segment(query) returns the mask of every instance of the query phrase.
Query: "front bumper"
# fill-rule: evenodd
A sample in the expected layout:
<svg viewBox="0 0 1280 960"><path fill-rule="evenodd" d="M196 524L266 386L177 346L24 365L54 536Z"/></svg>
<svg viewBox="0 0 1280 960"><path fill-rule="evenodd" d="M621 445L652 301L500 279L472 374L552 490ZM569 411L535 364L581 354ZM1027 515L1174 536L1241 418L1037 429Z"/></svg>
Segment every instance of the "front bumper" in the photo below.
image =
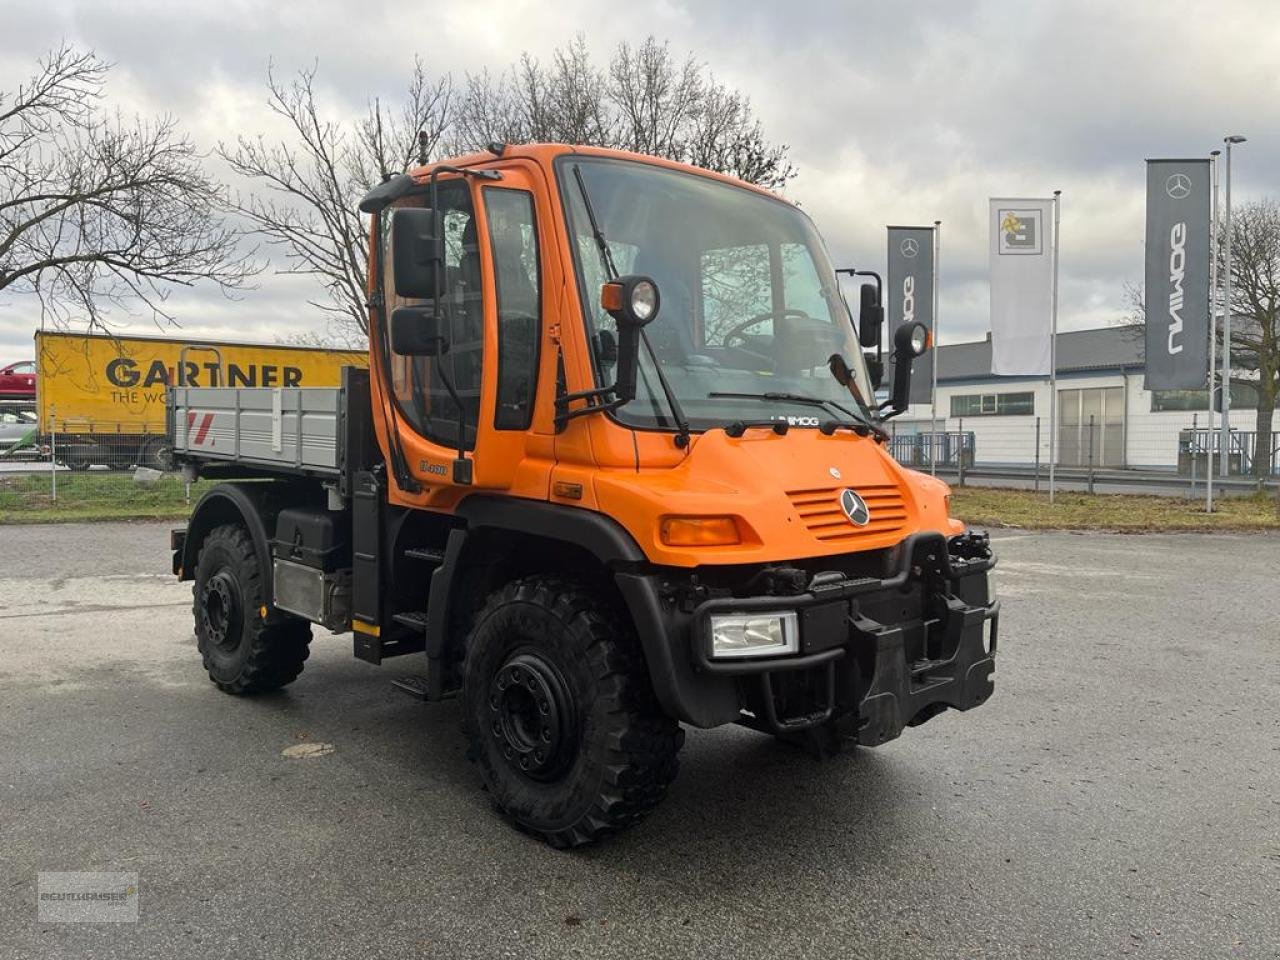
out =
<svg viewBox="0 0 1280 960"><path fill-rule="evenodd" d="M920 534L905 541L899 551L897 572L882 578L817 574L803 591L782 596L725 596L706 599L691 610L685 624L668 609L666 625L673 657L668 668L654 671L653 654L649 653L658 695L678 718L703 726L735 721L773 733L790 733L830 724L843 736L871 746L896 738L906 726L920 724L948 708L966 710L985 702L993 692L994 659L998 640L999 604L989 593L988 571L996 564L983 538L967 538L962 557L938 534ZM795 610L799 621L799 653L782 656L733 659L713 657L709 619L714 614L772 611ZM678 662L682 647L688 665Z"/></svg>

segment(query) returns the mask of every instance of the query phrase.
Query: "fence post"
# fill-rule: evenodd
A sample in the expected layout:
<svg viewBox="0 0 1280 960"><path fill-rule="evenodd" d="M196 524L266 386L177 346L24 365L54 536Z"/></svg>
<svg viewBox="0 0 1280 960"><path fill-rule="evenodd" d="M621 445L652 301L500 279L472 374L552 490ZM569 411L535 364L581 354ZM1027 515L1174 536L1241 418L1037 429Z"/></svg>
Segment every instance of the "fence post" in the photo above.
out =
<svg viewBox="0 0 1280 960"><path fill-rule="evenodd" d="M56 408L50 407L50 452L51 484L51 501L56 504L57 498L56 442Z"/></svg>
<svg viewBox="0 0 1280 960"><path fill-rule="evenodd" d="M1193 421L1188 450L1190 462L1190 499L1194 500L1196 496L1196 490L1198 447L1198 414L1193 413Z"/></svg>
<svg viewBox="0 0 1280 960"><path fill-rule="evenodd" d="M1035 417L1035 460L1034 483L1034 490L1037 494L1040 489L1040 429L1041 425L1040 416Z"/></svg>
<svg viewBox="0 0 1280 960"><path fill-rule="evenodd" d="M1094 430L1095 420L1094 415L1090 415L1089 423L1088 482L1088 492L1091 496L1094 492L1094 442L1095 434Z"/></svg>
<svg viewBox="0 0 1280 960"><path fill-rule="evenodd" d="M964 488L965 480L965 461L966 457L965 444L965 436L963 422L963 417L959 417L959 422L958 445L958 485Z"/></svg>

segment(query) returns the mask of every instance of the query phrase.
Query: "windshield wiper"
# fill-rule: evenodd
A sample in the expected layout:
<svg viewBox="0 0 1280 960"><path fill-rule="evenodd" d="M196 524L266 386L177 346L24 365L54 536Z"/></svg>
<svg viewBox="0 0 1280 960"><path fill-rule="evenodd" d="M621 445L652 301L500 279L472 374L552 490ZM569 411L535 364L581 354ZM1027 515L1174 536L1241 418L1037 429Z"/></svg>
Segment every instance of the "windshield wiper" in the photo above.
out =
<svg viewBox="0 0 1280 960"><path fill-rule="evenodd" d="M714 391L706 395L710 398L745 399L758 399L776 402L788 402L833 409L850 419L845 421L837 420L828 421L820 424L820 429L827 434L834 433L836 429L845 428L864 434L870 433L887 440L889 435L880 427L864 415L832 400L801 394L785 392L765 392L759 393Z"/></svg>
<svg viewBox="0 0 1280 960"><path fill-rule="evenodd" d="M678 448L688 448L690 440L690 428L681 406L664 373L661 365L643 326L640 331L640 337L649 354L677 430L675 443ZM579 165L575 164L573 170L595 241L609 280L617 280L619 275L606 239L600 227ZM614 405L621 405L615 400Z"/></svg>

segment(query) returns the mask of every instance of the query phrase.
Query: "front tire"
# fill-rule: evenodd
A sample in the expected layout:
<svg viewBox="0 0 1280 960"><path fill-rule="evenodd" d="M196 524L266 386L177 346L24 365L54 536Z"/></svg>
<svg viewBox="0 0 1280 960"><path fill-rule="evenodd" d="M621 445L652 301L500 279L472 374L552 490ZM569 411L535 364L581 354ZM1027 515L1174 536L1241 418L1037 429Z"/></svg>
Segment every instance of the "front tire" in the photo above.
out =
<svg viewBox="0 0 1280 960"><path fill-rule="evenodd" d="M585 586L551 578L535 577L512 582L493 594L477 616L467 642L463 689L463 715L473 757L496 805L521 828L558 848L590 843L638 822L661 800L676 774L683 731L658 706L635 632Z"/></svg>
<svg viewBox="0 0 1280 960"><path fill-rule="evenodd" d="M236 523L215 527L202 542L193 584L196 643L210 679L224 692L239 695L259 693L278 689L293 681L301 672L309 653L310 623L276 611L269 611L266 583L253 544L246 530Z"/></svg>

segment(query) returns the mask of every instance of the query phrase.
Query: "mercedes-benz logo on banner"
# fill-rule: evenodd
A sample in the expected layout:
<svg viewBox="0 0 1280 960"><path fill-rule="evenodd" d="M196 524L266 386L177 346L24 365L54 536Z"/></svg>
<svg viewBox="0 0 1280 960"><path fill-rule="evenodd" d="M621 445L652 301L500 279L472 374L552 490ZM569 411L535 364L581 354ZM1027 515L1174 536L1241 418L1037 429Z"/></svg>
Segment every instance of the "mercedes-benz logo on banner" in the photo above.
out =
<svg viewBox="0 0 1280 960"><path fill-rule="evenodd" d="M912 258L916 257L919 251L919 245L917 240L913 238L906 238L901 242L900 249L903 256L907 258Z"/></svg>
<svg viewBox="0 0 1280 960"><path fill-rule="evenodd" d="M1165 186L1166 192L1169 197L1176 200L1184 199L1191 193L1191 180L1185 173L1175 173L1167 178Z"/></svg>
<svg viewBox="0 0 1280 960"><path fill-rule="evenodd" d="M840 505L844 513L851 523L857 526L866 526L870 520L869 510L864 500L854 490L847 488L840 493Z"/></svg>

